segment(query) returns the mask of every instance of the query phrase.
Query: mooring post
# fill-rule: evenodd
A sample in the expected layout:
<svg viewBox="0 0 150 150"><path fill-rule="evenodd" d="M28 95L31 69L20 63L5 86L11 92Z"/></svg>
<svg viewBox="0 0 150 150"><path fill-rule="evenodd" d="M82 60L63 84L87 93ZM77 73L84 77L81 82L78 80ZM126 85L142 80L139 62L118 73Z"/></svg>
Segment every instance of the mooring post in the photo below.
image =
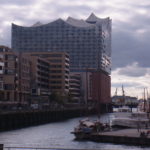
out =
<svg viewBox="0 0 150 150"><path fill-rule="evenodd" d="M0 150L3 150L3 144L0 144Z"/></svg>

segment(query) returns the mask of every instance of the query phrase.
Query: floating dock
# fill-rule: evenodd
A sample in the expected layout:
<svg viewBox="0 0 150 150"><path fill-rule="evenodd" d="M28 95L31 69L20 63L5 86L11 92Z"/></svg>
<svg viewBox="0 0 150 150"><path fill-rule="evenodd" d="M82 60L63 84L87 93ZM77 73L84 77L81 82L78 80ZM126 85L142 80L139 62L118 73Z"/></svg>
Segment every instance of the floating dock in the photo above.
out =
<svg viewBox="0 0 150 150"><path fill-rule="evenodd" d="M97 133L88 135L86 138L83 139L94 141L97 142L104 142L120 144L133 145L135 145L150 146L150 133L149 135L145 134L141 136L141 132L147 133L148 129L143 129L140 131L139 131L136 129L122 129L118 130L112 131Z"/></svg>

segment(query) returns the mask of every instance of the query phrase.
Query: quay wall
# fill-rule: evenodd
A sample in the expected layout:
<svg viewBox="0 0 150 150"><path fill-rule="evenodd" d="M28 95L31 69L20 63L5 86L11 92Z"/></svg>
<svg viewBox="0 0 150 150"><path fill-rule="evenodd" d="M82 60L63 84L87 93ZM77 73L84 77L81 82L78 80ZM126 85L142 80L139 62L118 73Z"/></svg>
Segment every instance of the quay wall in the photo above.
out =
<svg viewBox="0 0 150 150"><path fill-rule="evenodd" d="M23 111L17 112L1 113L0 114L0 131L12 130L15 129L31 126L48 123L53 122L60 121L76 117L79 117L87 115L87 110L82 108L83 109L73 109L57 110L53 111L47 110L43 111L45 110ZM93 110L88 110L88 114L93 114L96 112Z"/></svg>

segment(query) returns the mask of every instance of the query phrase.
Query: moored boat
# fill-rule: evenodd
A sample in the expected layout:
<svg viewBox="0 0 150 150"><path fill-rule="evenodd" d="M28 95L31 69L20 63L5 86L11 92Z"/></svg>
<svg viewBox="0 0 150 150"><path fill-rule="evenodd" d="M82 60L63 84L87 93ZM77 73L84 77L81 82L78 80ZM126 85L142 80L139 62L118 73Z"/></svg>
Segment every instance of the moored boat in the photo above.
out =
<svg viewBox="0 0 150 150"><path fill-rule="evenodd" d="M70 132L75 135L76 139L81 140L90 138L91 135L96 133L105 132L103 131L108 131L110 130L110 126L107 124L102 123L99 121L92 121L88 119L84 120L81 120L79 121L79 125L76 127L75 127L73 132Z"/></svg>
<svg viewBox="0 0 150 150"><path fill-rule="evenodd" d="M124 106L119 108L118 107L118 112L131 112L131 108L127 107L129 106Z"/></svg>

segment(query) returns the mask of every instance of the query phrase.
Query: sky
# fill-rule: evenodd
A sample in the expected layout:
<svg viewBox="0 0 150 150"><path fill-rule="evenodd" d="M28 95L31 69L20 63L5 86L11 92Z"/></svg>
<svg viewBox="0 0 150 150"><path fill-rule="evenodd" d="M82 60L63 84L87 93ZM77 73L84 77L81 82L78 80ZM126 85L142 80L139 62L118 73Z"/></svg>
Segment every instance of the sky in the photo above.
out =
<svg viewBox="0 0 150 150"><path fill-rule="evenodd" d="M122 84L124 85L125 95L135 96L141 98L143 94L144 88L147 88L150 95L150 10L150 0L85 0L22 0L0 0L0 45L4 45L11 46L11 24L14 23L20 25L26 26L30 26L38 21L43 23L47 23L60 18L65 19L69 16L79 19L85 19L93 12L97 17L101 18L110 17L112 20L112 70L111 74L112 90L112 95L114 95L116 87L118 90L118 95L121 94L121 88Z"/></svg>

